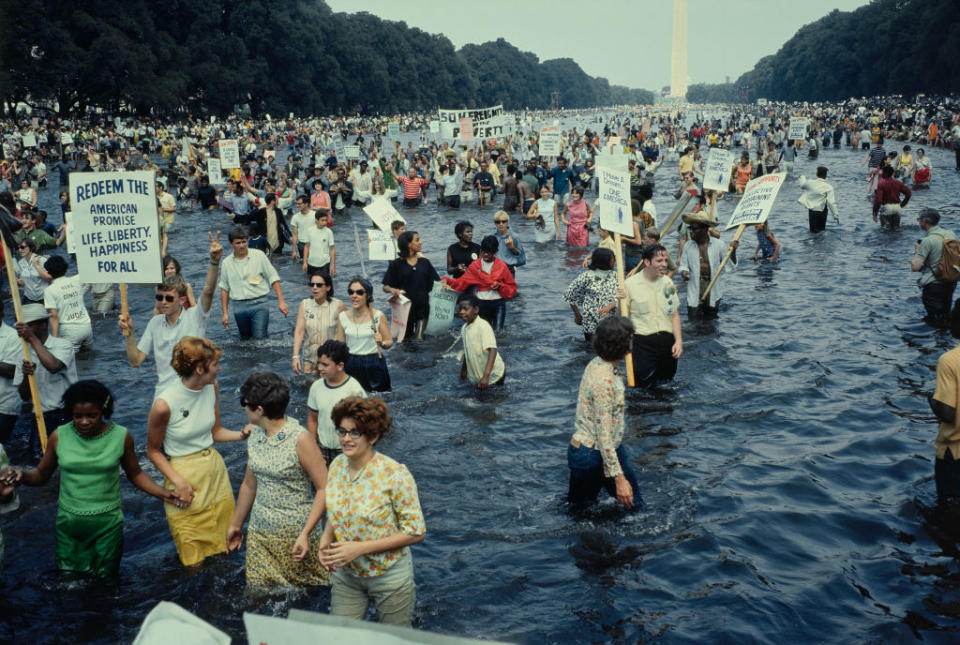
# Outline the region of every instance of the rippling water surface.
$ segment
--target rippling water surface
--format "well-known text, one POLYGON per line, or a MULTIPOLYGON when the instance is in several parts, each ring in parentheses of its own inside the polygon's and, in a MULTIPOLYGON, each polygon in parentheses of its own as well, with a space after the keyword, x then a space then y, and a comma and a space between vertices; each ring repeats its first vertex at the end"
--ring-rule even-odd
MULTIPOLYGON (((946 227, 960 230, 958 187, 951 154, 935 149, 933 189, 916 193, 899 233, 881 232, 870 218, 860 152, 825 150, 817 162, 801 158, 769 221, 783 248, 783 260, 773 268, 752 263, 755 234, 749 229, 717 323, 684 325, 685 350, 675 382, 655 393, 629 392, 627 435, 647 507, 640 513, 621 517, 609 499, 586 518, 570 518, 562 504, 568 476, 565 459, 581 371, 592 356, 560 295, 579 270, 584 251, 533 243, 533 226, 514 217, 513 232, 527 244, 529 264, 518 271, 519 297, 508 305, 507 328, 498 338, 507 367, 506 387, 481 394, 460 382, 449 336, 388 351, 394 391, 386 396, 396 423, 382 450, 408 465, 418 483, 428 529, 427 540, 414 548, 418 589, 416 625, 437 632, 518 642, 908 642, 956 642, 960 621, 957 512, 937 512, 932 478, 935 426, 925 398, 934 385, 936 359, 956 341, 923 325, 919 292, 909 268, 919 206, 940 207, 946 227), (838 193, 842 223, 817 236, 809 234, 795 178, 825 163, 838 193)), ((0 520, 7 543, 0 600, 0 640, 24 642, 130 642, 145 615, 159 599, 174 601, 244 641, 243 610, 284 616, 291 606, 327 611, 328 591, 260 600, 244 599, 243 554, 214 557, 195 570, 180 567, 160 503, 124 482, 125 551, 118 588, 67 588, 56 583, 53 564, 56 487, 22 490, 22 509, 0 520)), ((225 348, 221 380, 224 424, 238 429, 244 420, 233 393, 251 370, 275 370, 292 378, 292 414, 305 422, 308 381, 289 371, 296 302, 309 295, 298 267, 282 257, 277 262, 292 317, 272 309, 269 340, 244 344, 219 324, 219 304, 215 304, 208 335, 225 348)), ((131 429, 147 473, 161 479, 145 457, 146 420, 155 377, 152 364, 138 370, 128 367, 114 316, 94 321, 96 349, 80 361, 80 373, 105 380, 118 396, 115 420, 131 429)), ((404 215, 441 273, 457 220, 472 220, 476 239, 493 230, 493 208, 464 207, 458 214, 429 205, 404 215)), ((224 213, 179 212, 170 247, 198 294, 206 262, 206 230, 228 230, 224 213)), ((346 277, 361 271, 352 228, 370 226, 357 208, 334 226, 338 255, 337 295, 345 295, 346 277)), ((655 202, 664 216, 672 210, 676 163, 667 163, 658 173, 655 202)), ((140 334, 154 303, 150 288, 131 287, 131 308, 140 334)), ((236 491, 245 469, 245 450, 241 444, 220 445, 236 491)), ((23 432, 8 446, 14 461, 22 461, 26 446, 23 432)), ((56 186, 42 193, 41 206, 56 213, 56 186)), ((386 263, 366 263, 377 287, 386 263)), ((720 220, 730 217, 732 198, 719 204, 720 220)))

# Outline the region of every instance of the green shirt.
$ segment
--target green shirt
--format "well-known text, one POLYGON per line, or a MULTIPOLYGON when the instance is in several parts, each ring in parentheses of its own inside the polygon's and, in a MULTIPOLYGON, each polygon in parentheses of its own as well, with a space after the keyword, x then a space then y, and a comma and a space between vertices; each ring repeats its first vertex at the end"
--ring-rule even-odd
POLYGON ((25 238, 29 237, 35 244, 37 252, 50 248, 56 248, 56 240, 44 231, 36 228, 28 233, 20 231, 15 234, 15 238, 17 242, 21 242, 25 238))
POLYGON ((71 421, 57 428, 58 440, 56 452, 61 473, 60 482, 59 503, 62 508, 76 515, 94 515, 117 509, 121 504, 118 467, 122 458, 127 429, 114 423, 101 434, 91 438, 86 438, 80 435, 71 421))

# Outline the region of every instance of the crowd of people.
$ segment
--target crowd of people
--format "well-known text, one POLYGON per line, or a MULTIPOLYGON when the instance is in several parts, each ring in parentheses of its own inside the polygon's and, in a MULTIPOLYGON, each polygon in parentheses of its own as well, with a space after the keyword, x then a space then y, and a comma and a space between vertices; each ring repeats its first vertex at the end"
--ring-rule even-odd
MULTIPOLYGON (((16 282, 24 312, 15 327, 0 323, 0 513, 16 510, 18 485, 42 486, 61 470, 55 556, 59 573, 117 576, 123 533, 118 464, 137 488, 163 501, 175 549, 184 567, 244 546, 248 588, 331 585, 331 613, 362 619, 372 601, 382 622, 410 625, 416 603, 411 546, 424 539, 426 528, 415 481, 408 469, 376 448, 393 424, 386 403, 373 394, 392 390, 387 351, 397 342, 416 342, 426 334, 434 288, 457 290, 455 326, 463 344, 460 375, 481 390, 504 385, 509 360, 498 351, 497 335, 507 329, 507 310, 527 261, 527 245, 558 241, 590 252, 583 269, 562 295, 596 356, 582 373, 569 455, 569 501, 576 506, 594 503, 603 488, 626 509, 644 505, 623 439, 625 421, 622 361, 629 358, 630 381, 647 389, 674 378, 683 350, 682 307, 693 322, 718 318, 727 275, 739 265, 738 242, 721 239, 714 205, 725 193, 700 188, 709 148, 743 149, 731 171, 727 197, 736 200, 757 175, 781 172, 791 176, 797 154, 815 158, 826 145, 863 152, 874 221, 895 230, 913 191, 936 179, 928 157, 911 145, 956 147, 960 172, 960 114, 953 105, 877 101, 836 105, 732 107, 697 116, 672 109, 583 111, 563 133, 563 155, 541 156, 536 128, 561 114, 507 114, 508 136, 464 142, 440 141, 429 132, 430 116, 219 121, 163 124, 139 119, 30 120, 1 123, 5 161, 0 164, 0 205, 21 223, 16 236, 16 282), (115 308, 114 284, 81 284, 65 251, 71 195, 63 190, 55 217, 38 208, 37 192, 69 185, 70 172, 142 170, 156 171, 158 228, 173 227, 179 210, 222 210, 231 221, 226 258, 219 235, 209 234, 209 262, 198 298, 163 242, 163 281, 155 287, 155 309, 139 337, 131 316, 120 314, 119 325, 132 368, 154 361, 157 379, 147 425, 146 456, 163 483, 141 470, 130 431, 110 421, 114 400, 103 374, 79 374, 76 357, 92 343, 91 319, 83 297, 90 291, 95 313, 115 308), (218 288, 223 326, 252 344, 268 336, 271 302, 284 317, 296 309, 291 360, 277 371, 311 377, 305 424, 290 416, 289 375, 255 371, 242 385, 240 403, 248 423, 239 431, 222 427, 218 375, 223 349, 205 337, 218 288), (345 213, 384 201, 412 213, 429 199, 455 216, 454 240, 440 266, 423 256, 421 238, 398 211, 390 226, 394 252, 377 287, 365 275, 338 276, 337 262, 354 251, 334 244, 345 213), (633 235, 616 239, 596 225, 597 158, 616 146, 629 173, 633 235), (30 375, 36 381, 49 438, 36 467, 11 466, 4 450, 29 394, 30 375), (236 496, 215 443, 245 441, 249 460, 236 496), (289 307, 275 261, 287 253, 308 284, 309 296, 289 307), (243 162, 223 177, 210 174, 220 141, 237 140, 243 162), (465 202, 489 209, 492 231, 474 242, 474 223, 455 215, 465 202), (678 186, 673 216, 660 216, 653 201, 655 182, 678 186), (373 306, 377 291, 410 308, 398 329, 392 329, 393 312, 373 306), (535 240, 522 240, 511 227, 511 217, 534 221, 535 240), (787 138, 791 116, 809 118, 804 139, 787 138), (388 141, 387 130, 395 122, 421 141, 388 141), (681 242, 674 254, 660 240, 676 229, 681 242), (887 154, 892 139, 902 152, 887 154), (23 361, 24 340, 32 356, 23 361)), ((929 324, 950 326, 954 286, 960 275, 960 243, 933 209, 922 209, 913 270, 918 271, 929 324)), ((937 489, 959 495, 960 434, 953 430, 960 363, 942 360, 933 410, 943 422, 937 454, 937 489)), ((835 191, 821 165, 813 179, 797 177, 813 234, 825 232, 828 212, 840 223, 835 191)), ((777 263, 783 248, 767 223, 758 223, 753 260, 777 263)))

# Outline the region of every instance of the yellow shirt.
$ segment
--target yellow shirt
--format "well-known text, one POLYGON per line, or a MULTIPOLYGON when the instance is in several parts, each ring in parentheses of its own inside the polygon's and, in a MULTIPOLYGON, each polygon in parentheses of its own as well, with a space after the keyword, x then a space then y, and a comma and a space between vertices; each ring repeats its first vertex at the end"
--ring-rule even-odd
POLYGON ((680 158, 679 162, 678 171, 681 174, 688 172, 693 172, 694 166, 694 158, 690 155, 685 155, 680 158))
POLYGON ((626 280, 624 286, 631 321, 636 335, 650 335, 661 332, 673 333, 672 317, 680 304, 676 288, 670 277, 664 276, 652 282, 648 280, 641 270, 626 280))
MULTIPOLYGON (((936 372, 936 387, 933 398, 938 401, 954 408, 960 412, 960 360, 960 346, 942 354, 938 361, 936 372)), ((946 423, 941 421, 938 428, 938 435, 935 441, 936 458, 943 459, 949 449, 954 459, 960 459, 960 428, 955 424, 946 423)))

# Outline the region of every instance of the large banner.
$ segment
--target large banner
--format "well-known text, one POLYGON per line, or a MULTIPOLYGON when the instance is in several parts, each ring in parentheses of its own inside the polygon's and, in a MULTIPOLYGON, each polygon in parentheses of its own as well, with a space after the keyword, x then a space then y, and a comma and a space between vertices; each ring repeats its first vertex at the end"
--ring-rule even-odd
POLYGON ((72 209, 70 226, 73 230, 79 277, 83 283, 159 283, 163 276, 160 249, 160 234, 154 172, 150 171, 127 172, 70 173, 70 190, 72 209))
POLYGON ((715 147, 710 149, 706 167, 704 171, 703 188, 706 189, 725 192, 729 190, 729 185, 731 177, 733 165, 735 161, 735 156, 733 151, 715 147))
POLYGON ((768 217, 786 177, 786 173, 775 173, 761 176, 752 180, 747 184, 743 195, 732 214, 726 229, 736 228, 741 225, 758 224, 765 222, 768 217))
POLYGON ((482 139, 505 136, 507 134, 503 106, 499 105, 494 107, 475 109, 458 110, 440 109, 439 113, 440 131, 441 137, 448 139, 461 139, 461 120, 467 118, 471 119, 473 126, 473 136, 482 139))

